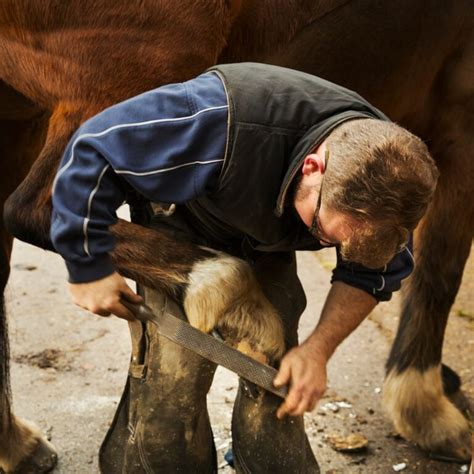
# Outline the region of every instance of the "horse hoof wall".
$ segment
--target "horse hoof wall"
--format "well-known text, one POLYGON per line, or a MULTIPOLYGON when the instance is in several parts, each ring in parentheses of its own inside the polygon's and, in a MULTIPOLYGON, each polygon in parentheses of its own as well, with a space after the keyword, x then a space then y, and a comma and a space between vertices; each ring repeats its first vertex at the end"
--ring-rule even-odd
POLYGON ((47 473, 53 470, 57 463, 58 458, 57 453, 54 447, 50 442, 43 438, 39 439, 37 447, 30 456, 22 461, 18 467, 14 470, 12 474, 40 474, 47 473))
POLYGON ((467 463, 471 461, 471 445, 470 440, 464 443, 456 445, 447 446, 437 450, 428 453, 429 458, 440 461, 456 463, 467 463))

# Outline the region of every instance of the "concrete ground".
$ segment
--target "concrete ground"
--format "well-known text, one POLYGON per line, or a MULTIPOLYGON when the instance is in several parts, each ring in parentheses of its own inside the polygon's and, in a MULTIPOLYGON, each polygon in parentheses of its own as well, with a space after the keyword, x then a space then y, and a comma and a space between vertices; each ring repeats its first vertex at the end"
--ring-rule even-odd
MULTIPOLYGON (((60 257, 15 241, 12 265, 12 276, 6 292, 10 324, 10 334, 12 358, 12 383, 15 413, 34 422, 51 438, 59 453, 58 473, 98 473, 97 456, 99 447, 116 408, 126 377, 130 346, 127 324, 115 318, 99 318, 76 308, 70 301, 66 291, 66 272, 60 257)), ((464 466, 430 460, 413 445, 396 437, 393 428, 382 412, 380 390, 383 382, 384 364, 396 326, 398 301, 382 304, 338 350, 329 365, 329 390, 315 412, 306 415, 307 432, 323 473, 395 473, 393 466, 405 463, 404 472, 443 473, 466 472, 464 466), (333 433, 344 436, 357 432, 368 439, 368 450, 357 454, 342 454, 331 448, 328 439, 333 433)), ((472 402, 474 398, 474 261, 471 257, 460 293, 452 309, 443 360, 462 376, 464 392, 472 402)), ((302 253, 299 258, 299 272, 308 296, 308 305, 301 324, 301 337, 305 337, 315 325, 328 287, 333 258, 332 252, 302 253)), ((233 374, 219 368, 208 401, 219 457, 220 473, 234 472, 222 458, 230 444, 230 426, 232 403, 236 393, 237 379, 233 374)))

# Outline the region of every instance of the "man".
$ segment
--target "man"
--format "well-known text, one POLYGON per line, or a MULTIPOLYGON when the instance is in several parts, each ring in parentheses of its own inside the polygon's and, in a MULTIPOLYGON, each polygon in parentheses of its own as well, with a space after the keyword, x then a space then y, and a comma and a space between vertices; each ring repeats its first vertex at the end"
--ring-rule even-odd
MULTIPOLYGON (((70 142, 54 184, 52 234, 54 246, 65 258, 70 277, 70 289, 76 303, 100 315, 114 314, 125 319, 134 318, 120 302, 121 296, 138 303, 139 299, 115 270, 108 254, 115 244, 107 229, 116 220, 115 212, 131 187, 150 201, 177 205, 177 211, 170 217, 154 219, 157 228, 170 230, 178 237, 230 253, 250 263, 263 290, 282 318, 287 349, 293 347, 282 359, 275 384, 291 386, 285 402, 276 410, 278 402, 268 394, 258 394, 242 383, 233 416, 233 441, 237 467, 244 472, 317 472, 317 465, 304 433, 301 414, 313 409, 326 388, 326 363, 333 352, 381 300, 388 300, 414 266, 408 238, 428 206, 436 184, 437 170, 423 142, 389 121, 382 113, 353 92, 310 75, 272 66, 247 63, 215 67, 192 81, 158 88, 110 108, 83 124, 70 142), (296 274, 294 250, 315 250, 334 245, 339 259, 317 328, 305 342, 297 347, 297 322, 306 302, 296 274)), ((197 447, 181 449, 192 438, 211 445, 206 409, 191 410, 202 403, 214 370, 181 388, 200 395, 193 401, 155 400, 131 386, 126 408, 120 409, 116 421, 128 416, 129 433, 116 429, 114 440, 144 438, 154 431, 160 440, 164 432, 174 433, 172 447, 159 440, 120 461, 130 473, 137 464, 156 471, 212 472, 212 448, 205 448, 205 456, 197 447), (158 420, 141 413, 140 407, 155 404, 164 408, 158 420), (136 419, 148 420, 145 429, 136 419), (181 422, 194 428, 176 428, 181 422)), ((165 386, 179 386, 177 370, 165 365, 157 373, 154 390, 157 398, 165 386)), ((204 362, 198 361, 194 372, 199 374, 204 362)), ((106 470, 115 470, 109 458, 106 470)))

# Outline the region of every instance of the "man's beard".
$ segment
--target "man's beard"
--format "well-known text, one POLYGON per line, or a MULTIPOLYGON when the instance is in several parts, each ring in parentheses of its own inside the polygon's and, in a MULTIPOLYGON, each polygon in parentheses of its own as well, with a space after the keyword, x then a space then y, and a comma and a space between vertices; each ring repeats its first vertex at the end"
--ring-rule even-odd
POLYGON ((294 184, 292 191, 292 202, 300 202, 305 200, 315 191, 313 190, 318 186, 312 185, 303 184, 302 180, 303 176, 301 175, 294 184))

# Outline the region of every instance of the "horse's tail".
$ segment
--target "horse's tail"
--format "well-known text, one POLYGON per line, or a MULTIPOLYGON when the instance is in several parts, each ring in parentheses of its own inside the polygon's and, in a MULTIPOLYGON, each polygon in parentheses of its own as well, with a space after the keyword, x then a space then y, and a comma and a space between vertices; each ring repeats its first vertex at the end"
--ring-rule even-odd
POLYGON ((5 305, 4 295, 3 292, 0 296, 0 435, 9 431, 12 422, 11 405, 11 395, 9 361, 9 349, 8 326, 5 305))

